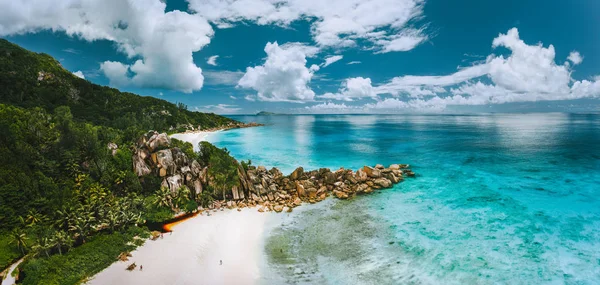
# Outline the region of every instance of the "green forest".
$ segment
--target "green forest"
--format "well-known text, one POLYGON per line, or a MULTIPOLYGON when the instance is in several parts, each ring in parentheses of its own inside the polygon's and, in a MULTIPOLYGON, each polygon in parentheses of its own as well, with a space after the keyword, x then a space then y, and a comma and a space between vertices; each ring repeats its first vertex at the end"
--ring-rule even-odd
POLYGON ((178 147, 190 158, 205 166, 210 165, 210 175, 215 178, 214 186, 198 196, 185 187, 174 193, 160 187, 161 178, 149 175, 138 179, 132 168, 132 158, 136 140, 150 130, 173 133, 191 127, 204 129, 226 126, 238 122, 222 116, 188 111, 185 106, 150 97, 144 97, 93 84, 77 77, 61 67, 59 62, 47 55, 30 52, 5 40, 0 40, 0 154, 3 161, 0 165, 0 272, 22 257, 27 258, 20 266, 22 284, 78 284, 112 263, 120 252, 132 250, 131 243, 135 236, 146 237, 149 231, 144 227, 147 222, 158 222, 170 219, 175 212, 196 210, 199 205, 206 205, 214 199, 219 199, 225 190, 237 177, 237 162, 226 151, 203 141, 201 153, 195 153, 191 144, 173 140, 173 146, 178 147), (116 146, 114 153, 108 144, 116 146))

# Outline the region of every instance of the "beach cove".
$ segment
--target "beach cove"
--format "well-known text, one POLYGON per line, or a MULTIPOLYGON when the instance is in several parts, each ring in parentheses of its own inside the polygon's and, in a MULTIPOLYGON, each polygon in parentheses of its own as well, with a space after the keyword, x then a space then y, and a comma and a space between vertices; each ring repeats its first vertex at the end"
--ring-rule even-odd
MULTIPOLYGON (((254 164, 280 168, 284 173, 291 173, 299 164, 309 168, 329 167, 333 169, 343 166, 356 169, 362 166, 400 161, 412 164, 419 177, 397 185, 390 189, 348 200, 328 199, 320 203, 303 205, 290 213, 258 213, 256 208, 228 211, 234 214, 264 214, 270 227, 263 227, 257 251, 258 273, 238 284, 388 284, 409 283, 434 284, 466 284, 520 283, 524 280, 534 280, 546 284, 577 282, 591 284, 600 279, 600 272, 596 266, 600 256, 598 249, 600 218, 595 192, 600 182, 598 161, 600 155, 593 146, 598 142, 599 118, 582 115, 548 114, 501 115, 472 116, 353 116, 349 115, 260 117, 259 121, 268 127, 231 130, 209 136, 211 142, 220 147, 227 147, 236 158, 251 159, 254 164), (578 145, 579 151, 570 150, 571 145, 578 145), (271 216, 280 220, 270 224, 271 216), (456 138, 451 142, 447 140, 450 135, 456 138)), ((140 274, 126 271, 122 262, 115 274, 140 274)), ((244 121, 258 120, 255 116, 235 118, 244 121)), ((193 219, 209 220, 214 217, 199 216, 193 219)))

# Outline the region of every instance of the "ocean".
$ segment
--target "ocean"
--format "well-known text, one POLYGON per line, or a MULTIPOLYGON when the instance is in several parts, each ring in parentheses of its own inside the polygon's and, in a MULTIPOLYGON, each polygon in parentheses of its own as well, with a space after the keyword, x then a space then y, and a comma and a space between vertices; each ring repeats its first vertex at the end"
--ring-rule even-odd
POLYGON ((553 113, 528 114, 440 115, 315 115, 231 116, 239 121, 263 123, 267 126, 219 132, 208 139, 216 145, 227 148, 236 159, 251 160, 253 164, 279 168, 287 175, 298 166, 310 169, 324 167, 357 169, 365 165, 402 163, 409 164, 418 177, 406 180, 393 188, 347 201, 329 200, 301 211, 281 227, 273 231, 265 246, 270 265, 284 283, 311 284, 600 284, 600 115, 553 113))

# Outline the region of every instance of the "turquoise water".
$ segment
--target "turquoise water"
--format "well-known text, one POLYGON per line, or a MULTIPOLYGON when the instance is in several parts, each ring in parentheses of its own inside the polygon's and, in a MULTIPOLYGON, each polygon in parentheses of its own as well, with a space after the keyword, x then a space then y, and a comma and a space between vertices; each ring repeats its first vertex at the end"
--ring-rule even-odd
MULTIPOLYGON (((227 147, 237 159, 251 159, 254 165, 276 166, 288 174, 298 165, 309 169, 323 167, 338 168, 342 166, 355 169, 364 165, 409 163, 419 177, 399 184, 393 189, 352 201, 348 206, 366 211, 371 226, 385 234, 368 237, 369 250, 360 255, 361 261, 344 267, 346 276, 361 269, 373 270, 369 260, 394 261, 395 266, 385 269, 393 277, 390 282, 464 284, 600 284, 600 115, 551 114, 501 114, 462 116, 374 115, 237 116, 238 120, 265 123, 265 127, 234 130, 220 133, 210 138, 219 147, 227 147)), ((333 261, 329 265, 326 254, 316 270, 325 270, 336 266, 333 261)))

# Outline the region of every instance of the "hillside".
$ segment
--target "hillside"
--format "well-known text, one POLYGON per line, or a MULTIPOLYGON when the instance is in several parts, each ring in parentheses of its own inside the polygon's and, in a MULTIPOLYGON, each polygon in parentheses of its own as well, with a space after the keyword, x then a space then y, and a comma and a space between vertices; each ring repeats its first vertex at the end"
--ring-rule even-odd
MULTIPOLYGON (((141 136, 151 130, 163 132, 176 132, 191 129, 217 129, 252 126, 218 115, 187 111, 185 106, 150 97, 144 97, 91 83, 77 77, 62 67, 58 61, 47 55, 31 52, 0 38, 0 148, 0 273, 23 255, 30 257, 23 264, 23 284, 74 284, 112 263, 121 251, 134 249, 131 243, 133 236, 144 235, 144 222, 163 221, 182 211, 195 210, 197 206, 221 195, 208 186, 201 196, 182 186, 172 193, 161 189, 162 178, 155 175, 138 176, 133 171, 133 151, 141 136)), ((205 149, 210 149, 210 155, 205 151, 200 166, 205 167, 210 163, 221 167, 212 166, 210 174, 221 177, 223 172, 237 169, 237 162, 226 152, 205 142, 205 149)), ((192 161, 198 157, 191 144, 173 140, 170 146, 180 157, 184 154, 192 161)))
POLYGON ((111 127, 123 130, 133 127, 137 129, 165 131, 172 129, 184 130, 188 127, 213 128, 237 122, 220 115, 188 111, 184 105, 176 105, 167 101, 151 97, 145 97, 92 83, 76 76, 62 67, 57 60, 46 54, 38 54, 22 48, 4 39, 0 39, 0 102, 26 108, 41 107, 51 113, 57 106, 68 106, 75 120, 111 127))

